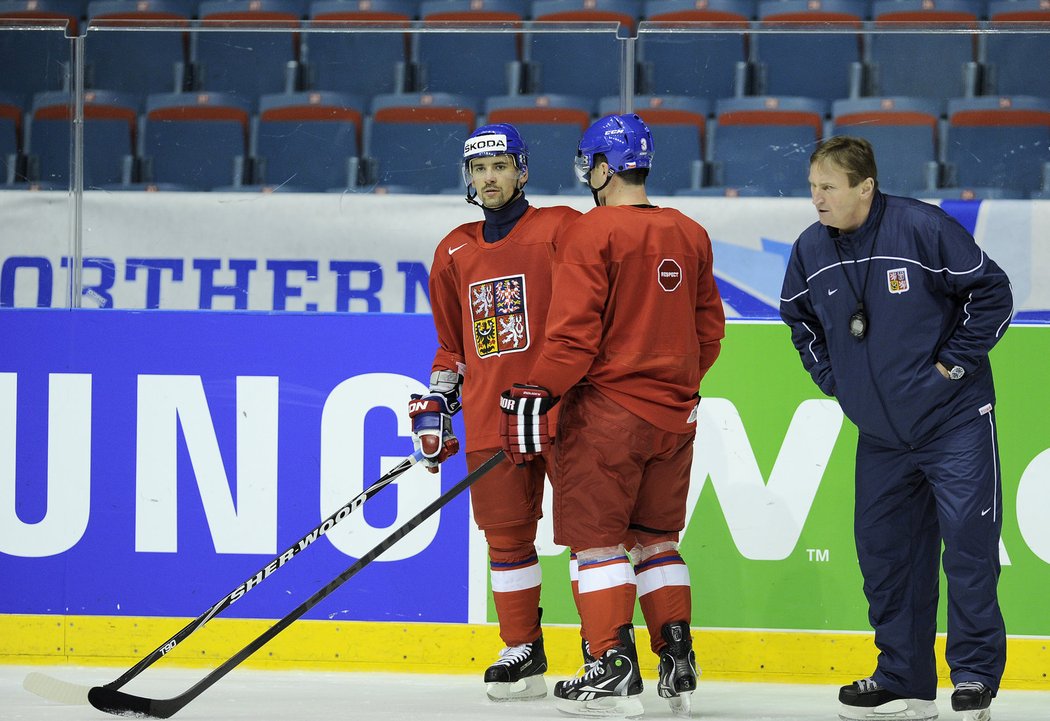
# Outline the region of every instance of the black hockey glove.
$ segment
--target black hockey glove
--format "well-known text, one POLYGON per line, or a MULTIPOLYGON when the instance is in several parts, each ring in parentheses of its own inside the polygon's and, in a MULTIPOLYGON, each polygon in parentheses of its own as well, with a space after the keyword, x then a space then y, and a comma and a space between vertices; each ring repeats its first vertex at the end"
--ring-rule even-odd
POLYGON ((551 436, 546 415, 549 409, 557 403, 558 398, 552 398, 548 390, 539 386, 516 384, 501 394, 500 407, 503 413, 500 422, 500 434, 503 450, 516 465, 522 465, 536 456, 550 450, 554 440, 551 436))

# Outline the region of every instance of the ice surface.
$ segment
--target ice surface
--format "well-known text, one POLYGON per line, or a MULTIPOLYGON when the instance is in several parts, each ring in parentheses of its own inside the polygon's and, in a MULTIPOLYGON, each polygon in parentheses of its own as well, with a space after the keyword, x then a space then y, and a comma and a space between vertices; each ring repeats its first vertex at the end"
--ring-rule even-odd
MULTIPOLYGON (((334 672, 282 672, 236 669, 181 710, 174 718, 180 721, 401 721, 418 719, 459 721, 567 720, 549 701, 492 703, 486 699, 480 676, 334 672)), ((702 680, 692 702, 693 718, 704 721, 837 721, 836 687, 818 685, 760 684, 702 680)), ((0 666, 0 721, 73 721, 114 718, 89 706, 64 706, 49 702, 23 690, 22 681, 30 671, 42 672, 75 684, 100 685, 119 677, 126 669, 52 666, 0 666)), ((993 721, 1050 721, 1050 692, 1004 690, 993 704, 993 721)), ((172 697, 190 687, 206 670, 154 668, 150 668, 123 688, 128 692, 155 697, 172 697)), ((647 682, 643 698, 647 719, 673 719, 667 702, 656 695, 655 681, 647 682)), ((949 689, 941 689, 938 701, 941 721, 960 721, 963 715, 950 710, 949 689)), ((549 689, 559 677, 548 675, 549 689)))

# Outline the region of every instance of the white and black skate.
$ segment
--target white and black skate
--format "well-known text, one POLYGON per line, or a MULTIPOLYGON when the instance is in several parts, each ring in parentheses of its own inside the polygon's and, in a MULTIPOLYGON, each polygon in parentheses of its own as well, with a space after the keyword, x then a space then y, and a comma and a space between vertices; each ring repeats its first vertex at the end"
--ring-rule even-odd
POLYGON ((608 650, 599 658, 584 666, 580 675, 573 679, 557 683, 554 690, 555 706, 562 712, 572 715, 594 717, 639 717, 645 712, 640 700, 643 684, 638 665, 634 639, 633 625, 625 625, 619 629, 620 645, 608 650))
POLYGON ((992 690, 982 682, 968 681, 957 684, 951 698, 952 710, 965 712, 963 716, 964 721, 990 721, 991 717, 990 707, 992 699, 992 690))
POLYGON ((500 658, 487 669, 484 675, 489 699, 494 701, 523 700, 532 700, 546 697, 547 689, 543 674, 547 669, 547 663, 542 635, 537 641, 503 649, 500 654, 500 658))
POLYGON ((873 678, 869 677, 840 688, 839 699, 841 705, 839 716, 845 721, 931 721, 939 716, 934 701, 906 698, 880 686, 873 678))
POLYGON ((676 622, 663 625, 661 635, 666 643, 661 653, 659 667, 658 695, 669 700, 673 715, 688 718, 691 714, 691 695, 697 688, 697 681, 699 674, 696 667, 689 625, 685 622, 676 622))

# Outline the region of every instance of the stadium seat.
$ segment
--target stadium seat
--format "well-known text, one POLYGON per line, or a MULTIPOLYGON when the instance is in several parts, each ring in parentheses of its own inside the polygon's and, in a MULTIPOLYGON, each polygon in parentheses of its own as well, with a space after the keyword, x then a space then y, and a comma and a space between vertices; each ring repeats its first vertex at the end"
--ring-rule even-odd
POLYGON ((638 45, 641 73, 640 87, 649 95, 694 96, 711 100, 745 94, 749 91, 747 76, 749 37, 745 31, 754 12, 754 0, 649 0, 643 7, 643 21, 639 26, 638 45), (726 29, 725 33, 689 32, 690 29, 708 31, 716 27, 726 29))
POLYGON ((0 93, 0 184, 7 184, 23 179, 18 177, 19 158, 22 146, 23 122, 23 102, 20 96, 6 93, 0 93))
POLYGON ((366 153, 371 167, 370 179, 379 186, 400 186, 421 193, 436 193, 463 185, 461 169, 463 144, 476 122, 478 104, 476 99, 465 96, 449 94, 409 94, 380 95, 373 99, 371 118, 366 124, 366 153))
POLYGON ((573 164, 580 137, 590 124, 595 105, 589 98, 563 95, 519 95, 488 98, 485 105, 487 123, 511 123, 518 129, 529 148, 529 190, 534 194, 551 194, 583 192, 586 191, 576 179, 573 164))
POLYGON ((89 87, 132 93, 142 96, 152 93, 177 92, 183 89, 183 80, 188 54, 190 17, 184 4, 167 0, 97 0, 88 4, 88 32, 85 42, 86 76, 89 87), (157 27, 149 31, 134 31, 125 29, 128 25, 157 27), (165 32, 159 28, 172 28, 165 32))
POLYGON ((907 195, 937 186, 939 171, 937 137, 942 105, 940 101, 923 98, 900 98, 890 97, 837 100, 832 105, 833 135, 849 135, 863 138, 872 143, 875 152, 880 189, 893 194, 907 195))
POLYGON ((366 103, 362 98, 345 94, 313 91, 302 93, 263 96, 260 101, 259 114, 253 139, 254 184, 267 187, 279 187, 284 190, 303 189, 322 191, 338 187, 350 187, 357 184, 357 168, 366 103))
POLYGON ((521 35, 513 29, 520 28, 525 10, 525 0, 430 0, 421 4, 420 15, 424 29, 432 31, 415 35, 415 59, 419 70, 418 89, 425 92, 444 92, 464 94, 480 97, 516 93, 522 90, 521 35), (491 27, 492 32, 480 32, 486 27, 491 27))
POLYGON ((409 36, 395 31, 400 27, 408 28, 416 13, 416 4, 408 0, 321 0, 310 5, 310 19, 303 34, 303 51, 308 87, 319 90, 342 92, 369 97, 406 90, 406 64, 409 58, 409 36))
POLYGON ((69 85, 69 69, 71 65, 72 43, 65 35, 73 36, 77 34, 81 3, 77 0, 0 0, 0 26, 25 23, 37 27, 46 27, 46 30, 0 29, 0 92, 11 92, 28 96, 36 92, 66 89, 69 85))
POLYGON ((1050 25, 1050 5, 1044 0, 1000 0, 990 2, 988 12, 989 28, 1000 31, 980 36, 984 43, 982 94, 1011 96, 1021 94, 1050 98, 1050 74, 1043 69, 1033 66, 1033 59, 1050 59, 1050 33, 1045 31, 1050 25), (1044 32, 1022 32, 1027 28, 1042 28, 1044 32))
POLYGON ((191 45, 195 89, 234 94, 253 104, 262 94, 287 92, 295 89, 298 63, 299 34, 293 31, 300 26, 301 4, 298 0, 209 0, 199 4, 199 28, 192 34, 191 45), (236 28, 265 27, 271 31, 225 32, 214 28, 236 28), (272 29, 287 28, 287 32, 272 29))
MULTIPOLYGON (((130 94, 91 90, 85 93, 83 135, 83 184, 85 189, 97 188, 107 184, 130 181, 136 130, 141 99, 130 94)), ((70 152, 72 129, 70 94, 61 90, 35 94, 28 122, 25 151, 29 162, 28 179, 67 188, 71 181, 70 152)))
POLYGON ((954 97, 972 96, 976 90, 977 65, 974 33, 936 32, 939 26, 944 30, 976 28, 981 6, 978 0, 878 0, 873 4, 874 30, 894 30, 907 32, 872 33, 869 37, 870 75, 868 94, 874 96, 896 96, 925 97, 943 100, 954 97))
POLYGON ((596 102, 597 98, 619 93, 621 89, 621 43, 617 38, 633 34, 640 11, 639 0, 536 0, 532 5, 532 20, 524 51, 527 64, 527 87, 530 93, 563 94, 587 97, 596 102), (561 24, 572 23, 604 24, 604 28, 580 29, 571 37, 548 26, 553 23, 561 24), (613 23, 619 23, 619 30, 614 29, 613 23))
POLYGON ((814 97, 829 100, 859 96, 862 84, 862 48, 860 30, 866 19, 868 0, 763 0, 758 7, 759 27, 767 30, 786 29, 794 32, 755 35, 752 42, 757 74, 754 92, 761 95, 814 97), (819 32, 799 33, 803 29, 819 30, 819 32))
POLYGON ((231 94, 195 93, 151 95, 147 97, 145 114, 139 134, 139 153, 143 161, 143 182, 150 184, 174 184, 202 190, 241 184, 241 169, 248 149, 249 105, 231 94))
POLYGON ((709 136, 709 157, 712 164, 711 185, 742 188, 751 187, 761 188, 767 195, 777 196, 808 195, 808 160, 822 134, 826 103, 817 99, 790 97, 755 96, 751 97, 722 99, 716 102, 715 111, 716 124, 709 136))
POLYGON ((949 101, 947 111, 948 119, 945 155, 948 187, 990 187, 1016 191, 1027 194, 1042 188, 1046 164, 1050 162, 1050 99, 1027 96, 983 96, 975 98, 962 98, 949 101))
MULTIPOLYGON (((710 113, 711 105, 706 99, 681 96, 634 96, 632 109, 648 124, 653 135, 655 150, 653 162, 647 180, 648 192, 653 195, 669 195, 683 189, 700 187, 703 178, 704 139, 706 116, 710 113)), ((603 98, 599 105, 599 116, 623 112, 619 97, 603 98)))

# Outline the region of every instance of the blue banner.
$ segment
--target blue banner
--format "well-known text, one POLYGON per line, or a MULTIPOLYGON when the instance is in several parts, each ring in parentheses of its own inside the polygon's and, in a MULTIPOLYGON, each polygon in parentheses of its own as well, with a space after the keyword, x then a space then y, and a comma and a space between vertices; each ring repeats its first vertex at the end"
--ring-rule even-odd
MULTIPOLYGON (((6 350, 0 358, 0 577, 0 612, 141 616, 197 616, 246 581, 335 510, 413 452, 405 409, 409 393, 424 389, 418 378, 428 378, 435 342, 430 316, 345 314, 8 310, 0 312, 0 333, 6 350)), ((461 622, 467 621, 467 494, 462 495, 318 606, 307 618, 461 622)), ((444 464, 440 477, 414 467, 233 605, 224 616, 282 617, 466 474, 461 455, 444 464)))

